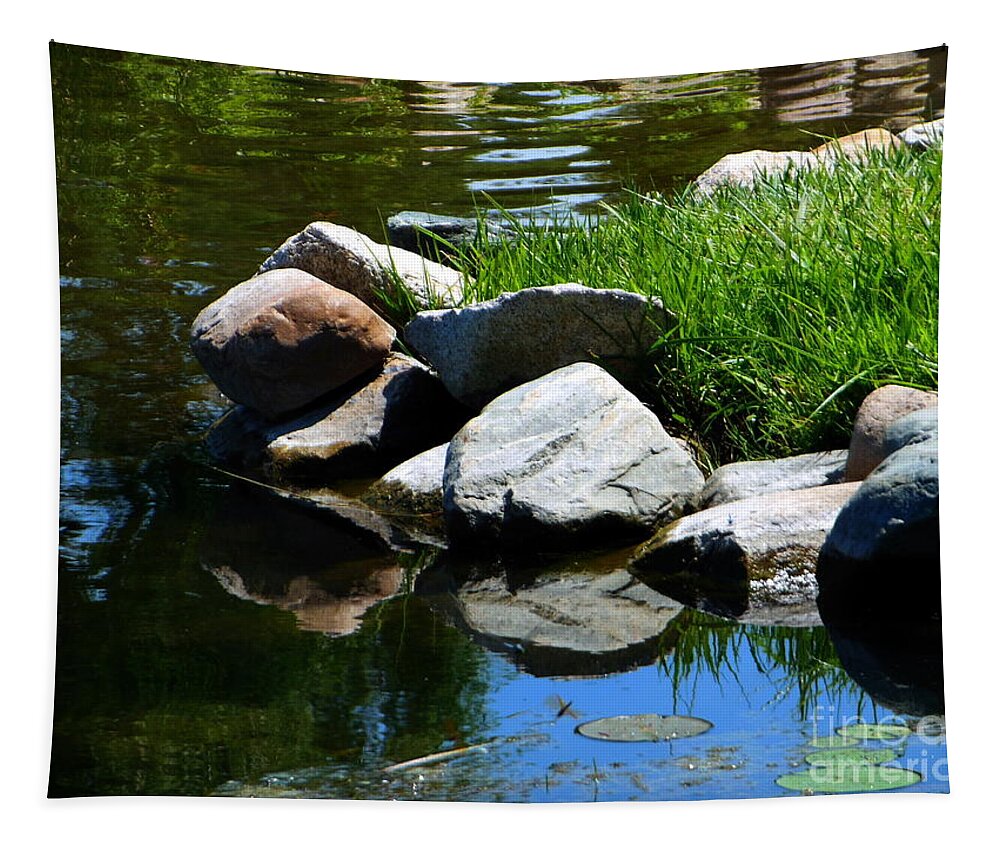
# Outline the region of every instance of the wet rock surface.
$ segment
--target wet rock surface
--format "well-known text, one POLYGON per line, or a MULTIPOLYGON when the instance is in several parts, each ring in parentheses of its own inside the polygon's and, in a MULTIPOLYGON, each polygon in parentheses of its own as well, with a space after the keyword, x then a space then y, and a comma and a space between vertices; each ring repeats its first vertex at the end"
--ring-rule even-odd
POLYGON ((262 468, 273 477, 306 481, 330 481, 334 479, 382 474, 406 459, 450 438, 468 414, 449 396, 436 377, 414 359, 394 353, 380 370, 368 374, 349 388, 291 420, 273 423, 246 407, 236 407, 213 426, 205 441, 210 454, 223 462, 250 468, 262 468))
POLYGON ((459 305, 463 299, 464 277, 455 270, 426 259, 412 252, 379 243, 351 228, 320 221, 312 223, 300 232, 290 237, 267 258, 259 269, 260 273, 283 268, 301 269, 334 286, 351 293, 369 305, 378 305, 378 292, 398 295, 400 286, 419 306, 459 305))
POLYGON ((664 431, 656 417, 606 372, 593 364, 576 364, 558 370, 498 397, 456 434, 449 447, 444 480, 444 511, 449 537, 456 542, 479 546, 582 545, 586 539, 606 535, 627 539, 648 534, 656 525, 681 513, 705 481, 686 451, 664 431))
POLYGON ((376 507, 396 513, 407 513, 421 515, 443 515, 443 479, 449 443, 445 443, 417 455, 389 471, 369 488, 364 495, 364 501, 376 507))
POLYGON ((813 453, 773 460, 732 463, 719 467, 708 478, 697 500, 698 507, 702 509, 755 496, 841 483, 844 479, 847 456, 847 450, 813 453))
POLYGON ((569 559, 539 567, 508 560, 462 564, 446 558, 420 575, 415 589, 429 599, 432 605, 478 643, 511 656, 528 671, 538 676, 591 676, 619 671, 655 660, 657 653, 657 638, 670 621, 684 609, 681 604, 658 593, 636 580, 624 567, 626 553, 621 551, 594 557, 569 559))
POLYGON ((385 361, 395 338, 394 330, 360 300, 298 269, 283 269, 260 275, 234 287, 199 313, 191 329, 191 349, 216 385, 228 398, 254 409, 272 419, 305 406, 385 361))
POLYGON ((815 569, 819 551, 846 500, 857 490, 858 484, 838 484, 797 491, 765 495, 716 506, 682 518, 660 529, 651 539, 638 547, 630 563, 630 570, 653 587, 685 603, 728 617, 736 617, 774 624, 774 617, 786 617, 796 622, 813 622, 817 592, 815 569))
POLYGON ((476 218, 441 215, 417 211, 403 211, 390 217, 386 224, 389 241, 392 245, 431 259, 435 259, 477 245, 477 241, 488 244, 516 239, 517 230, 504 221, 485 221, 481 224, 476 218))
POLYGON ((506 293, 493 300, 463 308, 421 312, 405 327, 403 335, 407 343, 436 370, 447 388, 456 398, 471 407, 480 407, 503 392, 564 366, 583 361, 598 362, 626 382, 644 373, 646 353, 672 321, 668 313, 641 295, 618 290, 589 288, 576 284, 560 284, 506 293))

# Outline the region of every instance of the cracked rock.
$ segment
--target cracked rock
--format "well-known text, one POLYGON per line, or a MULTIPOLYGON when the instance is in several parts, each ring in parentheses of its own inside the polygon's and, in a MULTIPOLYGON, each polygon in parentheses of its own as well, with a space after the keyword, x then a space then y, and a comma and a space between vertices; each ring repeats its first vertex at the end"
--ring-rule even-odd
POLYGON ((444 511, 449 537, 458 542, 490 543, 518 547, 542 541, 548 546, 562 546, 603 535, 637 538, 650 533, 659 524, 680 515, 701 488, 705 479, 682 446, 665 432, 655 415, 604 370, 594 364, 578 363, 554 371, 498 397, 454 437, 449 446, 444 478, 444 511))

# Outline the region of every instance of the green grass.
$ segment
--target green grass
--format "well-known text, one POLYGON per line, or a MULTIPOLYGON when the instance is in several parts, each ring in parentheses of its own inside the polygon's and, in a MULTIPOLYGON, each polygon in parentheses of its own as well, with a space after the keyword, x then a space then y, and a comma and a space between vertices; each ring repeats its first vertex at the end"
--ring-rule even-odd
POLYGON ((689 190, 674 198, 632 192, 598 219, 557 231, 522 228, 520 240, 501 246, 482 244, 464 256, 476 279, 466 293, 468 301, 479 301, 526 287, 574 281, 590 286, 619 288, 659 297, 679 321, 654 349, 655 377, 639 392, 661 417, 668 431, 696 441, 711 464, 846 446, 858 404, 873 389, 888 382, 934 390, 937 382, 938 276, 941 169, 941 147, 927 151, 872 152, 866 164, 843 160, 836 167, 773 176, 751 188, 725 187, 704 199, 689 190))

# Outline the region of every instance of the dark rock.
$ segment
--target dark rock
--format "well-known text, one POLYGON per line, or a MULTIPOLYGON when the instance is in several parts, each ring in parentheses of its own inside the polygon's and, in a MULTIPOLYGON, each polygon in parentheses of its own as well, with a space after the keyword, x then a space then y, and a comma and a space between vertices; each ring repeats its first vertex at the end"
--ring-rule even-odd
POLYGON ((452 216, 446 216, 414 211, 403 211, 387 219, 387 231, 390 244, 431 259, 446 262, 449 254, 455 254, 477 245, 488 244, 512 240, 517 237, 517 230, 506 222, 484 221, 481 226, 477 219, 452 216))
POLYGON ((380 475, 408 458, 451 437, 467 416, 431 372, 411 358, 393 353, 381 369, 364 375, 357 383, 293 419, 273 424, 244 406, 235 408, 212 427, 205 442, 211 454, 224 462, 251 468, 262 467, 272 478, 325 482, 340 478, 380 475))
POLYGON ((378 243, 352 229, 327 222, 313 222, 302 231, 289 238, 264 261, 259 272, 283 268, 301 269, 334 286, 351 293, 369 305, 379 305, 378 292, 411 299, 420 306, 455 305, 462 303, 464 278, 459 272, 405 250, 378 243))
POLYGON ((844 618, 889 617, 940 618, 940 564, 938 442, 936 437, 904 446, 884 460, 867 478, 842 510, 821 551, 817 573, 821 598, 825 598, 827 610, 844 618))
POLYGON ((644 374, 649 349, 673 320, 667 312, 644 296, 619 290, 589 288, 576 284, 560 284, 506 293, 493 300, 463 308, 420 312, 404 329, 405 341, 438 372, 449 391, 458 399, 471 407, 479 407, 503 392, 569 364, 585 361, 598 362, 625 382, 644 374))
POLYGON ((191 329, 191 349, 216 385, 230 399, 254 409, 271 419, 298 409, 340 387, 385 360, 395 337, 395 331, 360 300, 300 270, 280 270, 263 274, 233 288, 200 312, 191 329))
POLYGON ((884 450, 887 457, 905 446, 931 439, 936 439, 938 435, 938 410, 936 406, 918 410, 903 416, 891 423, 886 429, 883 444, 884 450))
POLYGON ((715 470, 708 478, 697 500, 697 504, 701 509, 750 497, 840 483, 844 480, 847 450, 826 452, 814 453, 773 460, 741 462, 724 465, 715 470))
POLYGON ((643 536, 662 522, 682 513, 705 481, 686 451, 664 431, 657 418, 620 384, 595 364, 578 363, 555 371, 498 397, 456 435, 449 446, 444 482, 444 510, 449 535, 454 541, 484 545, 525 546, 544 541, 545 546, 574 545, 598 535, 643 536))
POLYGON ((759 609, 762 622, 774 623, 774 609, 798 607, 794 618, 800 622, 802 611, 815 612, 813 604, 817 595, 815 570, 818 554, 844 503, 859 486, 849 483, 765 495, 720 505, 683 517, 659 530, 650 540, 638 547, 629 565, 633 573, 659 591, 685 603, 718 614, 754 622, 754 615, 759 609))

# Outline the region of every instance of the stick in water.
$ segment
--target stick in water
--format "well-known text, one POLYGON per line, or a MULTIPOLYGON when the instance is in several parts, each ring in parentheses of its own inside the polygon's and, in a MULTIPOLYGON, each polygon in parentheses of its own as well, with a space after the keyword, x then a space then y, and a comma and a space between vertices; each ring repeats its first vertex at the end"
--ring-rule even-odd
POLYGON ((382 770, 387 773, 395 772, 448 760, 469 753, 487 753, 486 744, 478 744, 436 753, 388 766, 382 770))

